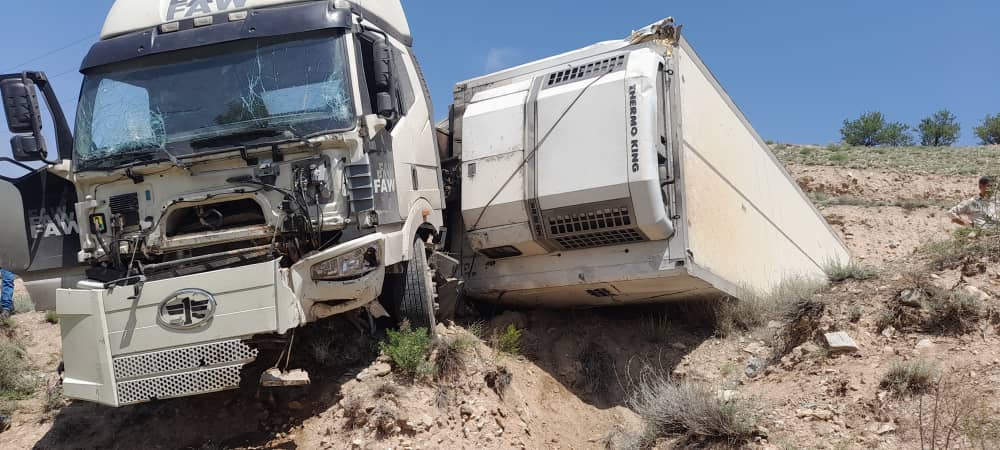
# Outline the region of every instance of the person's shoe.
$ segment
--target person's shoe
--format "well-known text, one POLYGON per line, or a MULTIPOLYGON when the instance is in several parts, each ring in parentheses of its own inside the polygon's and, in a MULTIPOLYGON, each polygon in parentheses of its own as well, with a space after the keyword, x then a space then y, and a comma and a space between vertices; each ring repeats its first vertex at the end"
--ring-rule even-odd
POLYGON ((11 421, 9 417, 7 416, 0 416, 0 433, 6 431, 11 428, 11 421))
POLYGON ((0 321, 4 321, 8 320, 12 316, 12 312, 9 310, 4 310, 0 311, 0 321))

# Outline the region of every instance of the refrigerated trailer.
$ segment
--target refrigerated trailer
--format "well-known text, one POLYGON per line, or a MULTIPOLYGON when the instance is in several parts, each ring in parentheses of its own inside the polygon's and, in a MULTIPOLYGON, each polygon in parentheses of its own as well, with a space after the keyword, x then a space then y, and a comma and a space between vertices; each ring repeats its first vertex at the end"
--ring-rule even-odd
POLYGON ((670 19, 623 40, 602 43, 457 84, 451 126, 454 131, 448 157, 462 160, 461 205, 471 256, 465 256, 466 295, 509 305, 555 307, 646 303, 701 296, 735 295, 745 289, 766 292, 789 278, 825 279, 824 268, 850 259, 846 247, 779 162, 670 19))
MULTIPOLYGON (((449 119, 438 128, 402 6, 399 1, 173 0, 147 3, 118 0, 80 69, 85 78, 72 131, 45 75, 34 71, 0 76, 0 84, 15 160, 46 163, 22 178, 0 180, 0 200, 9 210, 0 229, 0 264, 32 279, 32 294, 53 290, 62 336, 66 396, 116 406, 237 388, 264 342, 292 345, 295 328, 335 315, 388 316, 434 330, 438 299, 464 297, 508 305, 552 308, 636 304, 737 294, 741 288, 766 292, 788 277, 823 279, 825 265, 848 260, 848 251, 780 165, 669 18, 619 40, 606 42, 457 84, 449 119), (56 144, 50 149, 43 132, 37 90, 41 90, 55 128, 56 144)), ((302 381, 268 370, 261 381, 269 386, 302 381)))

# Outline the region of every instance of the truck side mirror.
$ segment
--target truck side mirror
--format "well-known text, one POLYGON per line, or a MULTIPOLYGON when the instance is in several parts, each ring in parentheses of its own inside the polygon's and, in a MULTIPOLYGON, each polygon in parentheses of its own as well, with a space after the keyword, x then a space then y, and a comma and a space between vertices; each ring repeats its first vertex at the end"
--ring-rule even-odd
POLYGON ((33 161, 44 160, 47 154, 44 137, 42 133, 42 117, 34 82, 24 76, 7 78, 0 80, 0 96, 2 96, 3 105, 9 131, 15 134, 11 141, 13 157, 19 161, 33 161))
POLYGON ((374 45, 374 63, 373 65, 376 97, 375 100, 377 112, 380 116, 391 119, 395 117, 397 113, 395 103, 391 94, 393 87, 392 58, 392 51, 388 43, 384 40, 377 40, 374 45))
POLYGON ((15 135, 11 140, 12 156, 17 161, 36 161, 43 160, 44 156, 40 149, 44 147, 44 136, 36 136, 15 135))

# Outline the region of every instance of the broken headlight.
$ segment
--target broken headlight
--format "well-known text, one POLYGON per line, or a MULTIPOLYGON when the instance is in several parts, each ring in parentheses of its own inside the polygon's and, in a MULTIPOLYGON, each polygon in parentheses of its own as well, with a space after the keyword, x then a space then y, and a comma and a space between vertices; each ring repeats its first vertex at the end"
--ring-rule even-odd
POLYGON ((311 270, 311 276, 314 281, 340 281, 359 277, 379 268, 382 260, 382 251, 380 243, 373 243, 367 246, 356 249, 350 252, 314 265, 311 270))

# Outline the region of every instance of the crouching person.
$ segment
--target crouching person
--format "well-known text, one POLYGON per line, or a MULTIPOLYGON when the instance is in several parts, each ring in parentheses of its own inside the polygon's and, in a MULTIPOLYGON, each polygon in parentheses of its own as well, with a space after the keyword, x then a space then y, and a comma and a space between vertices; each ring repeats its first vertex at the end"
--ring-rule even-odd
POLYGON ((953 223, 965 226, 971 226, 979 228, 998 224, 998 213, 1000 213, 1000 203, 995 195, 995 184, 993 178, 988 176, 983 176, 979 181, 979 195, 964 201, 949 210, 949 215, 953 223))

